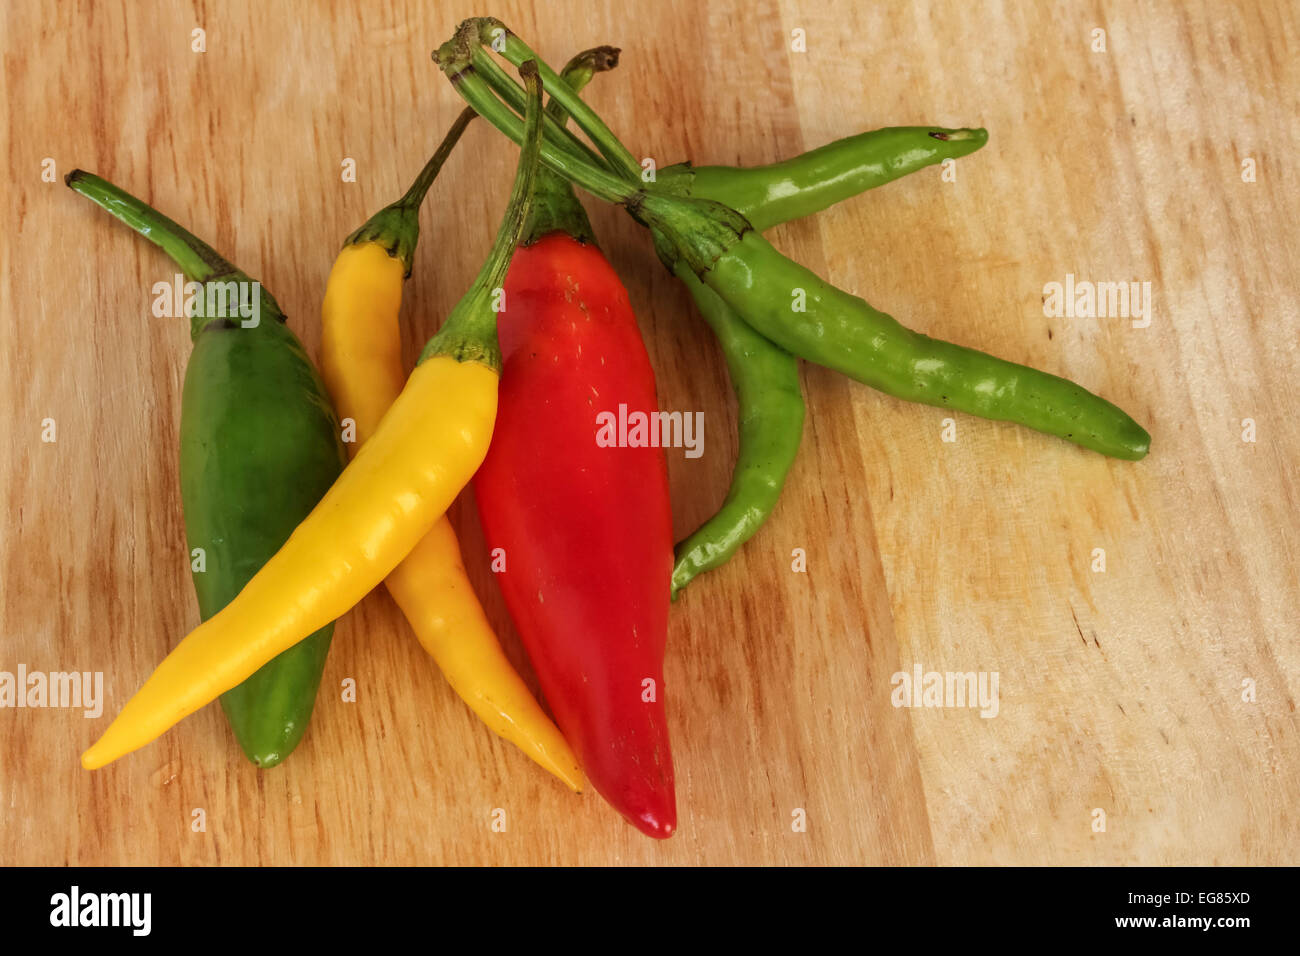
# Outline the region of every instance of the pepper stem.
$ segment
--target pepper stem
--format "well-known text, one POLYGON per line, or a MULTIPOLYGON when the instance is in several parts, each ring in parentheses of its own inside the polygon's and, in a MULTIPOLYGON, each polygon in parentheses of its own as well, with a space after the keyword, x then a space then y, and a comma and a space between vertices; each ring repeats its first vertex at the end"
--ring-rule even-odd
MULTIPOLYGON (((524 60, 531 59, 536 60, 544 86, 571 114, 578 125, 592 140, 614 170, 633 178, 639 178, 640 166, 632 155, 595 112, 581 100, 577 93, 562 82, 560 76, 497 18, 483 17, 469 22, 474 24, 481 44, 489 45, 508 61, 517 66, 524 60)), ((479 67, 491 57, 480 45, 473 49, 473 64, 479 67)))
POLYGON ((571 112, 579 127, 596 143, 604 158, 596 156, 589 147, 561 125, 548 124, 546 132, 548 140, 591 165, 610 169, 633 182, 640 180, 640 165, 594 111, 584 104, 573 89, 566 88, 560 77, 496 18, 472 18, 461 23, 454 37, 434 54, 434 58, 455 82, 457 72, 471 67, 479 73, 496 94, 517 113, 521 112, 522 90, 481 46, 487 44, 509 61, 516 64, 524 59, 537 59, 544 86, 561 105, 571 112))
MULTIPOLYGON (((191 331, 193 339, 213 320, 244 318, 242 295, 255 282, 248 275, 223 257, 205 242, 151 206, 101 177, 77 168, 64 177, 67 186, 92 201, 163 250, 176 264, 188 280, 208 286, 220 286, 219 295, 211 295, 206 288, 202 301, 214 304, 210 314, 199 308, 191 318, 191 331), (236 285, 231 295, 230 285, 236 285)), ((283 321, 283 313, 273 297, 257 283, 260 295, 259 309, 283 321)))
MULTIPOLYGON (((474 45, 475 37, 470 30, 467 35, 466 57, 495 93, 516 113, 522 116, 525 111, 526 95, 524 90, 492 57, 484 55, 474 45)), ((548 118, 544 123, 543 136, 545 141, 594 166, 603 167, 607 165, 604 159, 586 143, 577 138, 563 123, 548 118)))
MULTIPOLYGON (((595 243, 595 236, 586 213, 568 181, 551 169, 544 167, 538 170, 533 210, 523 245, 528 245, 549 234, 561 233, 581 243, 595 243)), ((570 60, 561 73, 561 80, 576 92, 581 90, 596 73, 616 68, 620 50, 607 46, 601 46, 578 54, 570 60)), ((546 108, 546 116, 563 128, 567 123, 568 114, 564 107, 552 96, 546 108)))
MULTIPOLYGON (((576 54, 564 67, 560 75, 560 80, 577 95, 593 78, 595 74, 612 70, 618 66, 621 49, 603 44, 576 54)), ((569 120, 569 110, 552 94, 546 108, 547 116, 563 127, 569 120)))
POLYGON ((419 237, 419 210, 429 189, 469 123, 476 115, 473 110, 467 108, 460 113, 433 154, 402 198, 380 210, 345 240, 344 246, 369 242, 378 243, 392 256, 402 261, 406 278, 411 274, 414 253, 419 237))
POLYGON ((453 310, 441 329, 428 341, 420 357, 420 362, 437 355, 448 355, 459 361, 480 361, 500 373, 501 363, 495 306, 515 249, 522 239, 532 208, 534 186, 542 144, 542 86, 535 63, 526 62, 518 68, 528 94, 520 156, 506 212, 488 257, 470 289, 453 310))
POLYGON ((428 190, 458 142, 465 129, 477 114, 467 108, 458 115, 434 154, 427 162, 402 198, 395 205, 417 208, 421 207, 428 190))
MULTIPOLYGON (((494 93, 492 89, 471 63, 468 49, 461 50, 462 34, 458 33, 457 37, 435 52, 434 59, 448 76, 456 90, 479 115, 517 144, 523 141, 524 125, 519 116, 494 93)), ((547 166, 601 199, 616 204, 625 203, 638 195, 637 187, 567 150, 561 149, 544 140, 541 145, 541 159, 547 166)), ((554 125, 554 120, 546 117, 548 123, 554 125)))
MULTIPOLYGON (((707 271, 720 253, 752 227, 743 215, 717 203, 676 197, 662 191, 644 188, 640 181, 640 167, 603 122, 564 81, 540 61, 536 61, 543 84, 557 102, 567 109, 581 128, 596 142, 618 173, 542 143, 542 157, 547 166, 599 198, 624 206, 631 216, 657 232, 656 248, 667 264, 683 256, 698 275, 707 271)), ((517 143, 521 141, 519 117, 483 77, 492 61, 481 45, 489 43, 510 59, 529 49, 493 17, 463 21, 453 38, 434 53, 434 58, 459 93, 479 114, 517 143)))
POLYGON ((210 246, 181 226, 141 200, 93 173, 77 169, 65 175, 65 184, 101 207, 160 248, 179 266, 188 280, 206 282, 233 275, 243 275, 238 268, 225 259, 210 246))

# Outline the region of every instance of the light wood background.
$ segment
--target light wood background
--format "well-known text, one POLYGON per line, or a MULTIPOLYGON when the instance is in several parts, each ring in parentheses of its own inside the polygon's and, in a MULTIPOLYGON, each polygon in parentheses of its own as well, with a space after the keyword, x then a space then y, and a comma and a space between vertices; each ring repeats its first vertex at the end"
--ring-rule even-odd
MULTIPOLYGON (((0 710, 0 864, 1295 863, 1300 845, 1297 612, 1297 276, 1300 272, 1296 7, 1291 4, 852 3, 848 0, 541 4, 48 2, 14 0, 0 12, 6 173, 0 246, 0 486, 3 508, 0 670, 103 670, 108 704, 99 721, 69 710, 0 710), (464 15, 497 13, 553 63, 601 41, 624 48, 623 66, 594 83, 589 97, 636 153, 669 162, 765 163, 862 129, 901 124, 986 125, 992 139, 945 183, 936 167, 771 235, 780 249, 921 330, 1074 378, 1134 413, 1155 438, 1146 462, 1119 463, 1016 427, 957 417, 955 442, 941 442, 942 411, 895 401, 814 366, 803 371, 809 416, 800 458, 775 518, 729 567, 696 583, 673 612, 666 670, 681 812, 679 834, 659 844, 630 829, 593 793, 575 797, 475 721, 422 653, 386 594, 376 591, 340 623, 309 738, 282 768, 260 773, 242 759, 214 705, 151 746, 96 774, 80 770, 77 756, 196 619, 177 488, 179 388, 189 344, 185 322, 150 317, 151 284, 175 272, 163 255, 61 185, 74 166, 98 171, 186 223, 271 288, 314 355, 323 282, 342 237, 406 186, 461 105, 428 56, 464 15), (1153 283, 1154 321, 1045 319, 1042 286, 1066 277, 1153 283), (1000 713, 891 707, 892 673, 924 670, 999 672, 1000 713), (791 549, 807 549, 808 573, 791 573, 791 549), (42 419, 57 420, 57 443, 40 441, 42 419), (345 677, 358 681, 357 703, 339 700, 345 677), (340 181, 343 158, 356 159, 357 183, 340 181), (491 831, 493 808, 506 810, 508 832, 491 831), (206 30, 206 53, 191 52, 193 28, 206 30), (794 29, 806 30, 807 52, 790 50, 794 29), (791 832, 795 808, 806 810, 807 832, 791 832), (43 159, 54 160, 59 181, 41 181, 43 159)), ((591 201, 594 223, 639 312, 664 408, 705 411, 705 456, 669 455, 677 532, 690 532, 722 499, 733 457, 734 406, 720 355, 635 223, 591 201)), ((517 152, 487 126, 474 126, 433 191, 405 308, 410 358, 470 281, 494 231, 517 152)), ((471 501, 453 511, 481 595, 519 667, 527 667, 488 568, 471 501)))

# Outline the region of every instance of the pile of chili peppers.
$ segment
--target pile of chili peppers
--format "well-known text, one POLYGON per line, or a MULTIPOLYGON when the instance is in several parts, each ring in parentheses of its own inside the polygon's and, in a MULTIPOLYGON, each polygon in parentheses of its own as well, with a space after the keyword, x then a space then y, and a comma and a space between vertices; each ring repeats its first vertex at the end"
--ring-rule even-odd
MULTIPOLYGON (((81 760, 96 769, 153 740, 183 718, 219 696, 237 738, 254 764, 273 767, 298 745, 310 717, 334 622, 382 581, 454 689, 486 724, 576 791, 585 779, 636 828, 661 839, 676 829, 676 807, 663 678, 670 601, 695 577, 724 563, 767 521, 797 452, 804 416, 796 358, 823 364, 894 396, 1032 427, 1110 456, 1137 461, 1148 453, 1149 435, 1122 410, 1067 380, 916 333, 777 252, 760 233, 937 162, 967 155, 986 143, 983 129, 889 128, 852 136, 781 163, 758 168, 671 166, 646 183, 639 162, 577 94, 595 74, 617 65, 618 50, 603 46, 578 55, 558 75, 498 20, 480 17, 464 23, 433 58, 468 105, 406 194, 347 237, 324 290, 321 373, 317 373, 269 292, 259 290, 260 323, 231 307, 195 310, 181 421, 181 490, 202 623, 169 654, 81 760), (662 447, 603 448, 596 440, 601 409, 657 414, 654 375, 625 288, 602 254, 573 186, 621 207, 650 231, 658 258, 686 285, 723 350, 739 403, 739 452, 730 489, 719 511, 675 548, 662 447), (484 266, 408 374, 401 361, 399 319, 403 282, 412 270, 422 201, 463 131, 476 113, 522 147, 504 220, 484 266), (446 509, 472 479, 487 546, 505 562, 495 575, 555 719, 553 724, 509 663, 470 585, 446 509), (488 47, 518 69, 522 84, 503 69, 488 47)), ((98 177, 77 171, 67 183, 160 246, 202 291, 246 287, 250 278, 172 220, 98 177)))

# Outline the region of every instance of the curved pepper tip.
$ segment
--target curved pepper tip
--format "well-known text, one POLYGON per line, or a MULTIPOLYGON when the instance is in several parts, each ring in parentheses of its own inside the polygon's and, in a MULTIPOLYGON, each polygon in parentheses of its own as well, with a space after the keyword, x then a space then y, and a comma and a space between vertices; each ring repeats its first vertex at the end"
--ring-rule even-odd
POLYGON ((1140 461, 1149 454, 1151 443, 1151 438, 1148 431, 1130 419, 1128 433, 1125 437, 1124 443, 1119 450, 1107 453, 1113 456, 1133 461, 1140 461))
POLYGON ((675 796, 671 788, 665 793, 649 795, 651 799, 639 807, 615 804, 621 815, 639 831, 655 839, 667 839, 675 833, 677 824, 675 796))
POLYGON ((636 816, 628 816, 628 820, 641 832, 655 839, 668 839, 673 835, 676 829, 676 823, 675 814, 660 816, 652 812, 648 811, 636 816))
POLYGON ((1139 440, 1135 444, 1134 451, 1137 456, 1135 460, 1139 460, 1149 454, 1151 446, 1151 437, 1148 431, 1140 426, 1137 427, 1140 434, 1139 440))
POLYGON ((569 788, 572 792, 582 794, 584 787, 585 777, 576 759, 570 755, 559 755, 542 759, 534 758, 547 770, 569 788))
POLYGON ((90 747, 83 752, 80 759, 84 769, 91 770, 99 769, 138 749, 153 739, 152 737, 142 741, 130 739, 118 725, 121 715, 119 715, 90 747))

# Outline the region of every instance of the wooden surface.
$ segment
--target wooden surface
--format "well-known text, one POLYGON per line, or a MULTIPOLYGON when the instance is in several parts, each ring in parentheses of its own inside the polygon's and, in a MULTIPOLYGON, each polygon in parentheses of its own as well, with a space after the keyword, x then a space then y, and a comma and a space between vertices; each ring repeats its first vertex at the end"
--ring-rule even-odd
MULTIPOLYGON (((13 1, 0 12, 6 107, 0 149, 8 170, 0 244, 0 494, 4 505, 0 669, 103 671, 107 703, 98 721, 67 709, 0 709, 0 864, 676 863, 1295 863, 1300 845, 1297 612, 1297 276, 1300 272, 1296 12, 1293 4, 866 4, 829 0, 701 4, 457 3, 314 4, 13 1), (589 98, 640 157, 730 163, 766 162, 862 129, 901 124, 986 125, 991 141, 945 181, 936 167, 771 235, 780 249, 918 329, 1071 377, 1128 409, 1153 432, 1153 454, 1139 465, 1109 460, 1020 428, 956 416, 956 442, 941 441, 945 413, 888 398, 817 367, 803 368, 809 418, 799 461, 775 518, 729 567, 696 583, 672 614, 667 673, 681 828, 666 844, 640 837, 593 793, 575 797, 476 722, 419 648, 387 595, 376 591, 339 624, 310 736, 284 767, 260 773, 242 759, 216 706, 204 709, 148 748, 93 774, 76 757, 196 619, 176 481, 179 386, 189 347, 185 322, 150 317, 151 285, 175 272, 163 255, 61 185, 76 165, 101 173, 186 223, 272 289, 314 356, 323 281, 343 236, 403 189, 461 105, 428 55, 470 13, 497 13, 554 63, 601 41, 624 48, 620 70, 593 83, 589 98), (1043 287, 1066 277, 1153 283, 1152 323, 1044 317, 1043 287), (998 672, 1000 711, 893 708, 891 675, 923 670, 998 672), (808 573, 791 572, 793 548, 807 549, 808 573), (206 30, 206 53, 191 52, 193 28, 206 30), (341 182, 343 159, 356 160, 357 182, 341 182), (56 420, 56 443, 40 441, 44 418, 56 420), (355 704, 339 699, 347 677, 358 682, 355 704), (492 832, 493 809, 506 810, 507 832, 492 832), (806 30, 807 52, 790 50, 794 29, 806 30), (41 181, 47 156, 59 181, 41 181)), ((592 219, 639 312, 664 408, 705 412, 705 455, 669 454, 676 531, 686 534, 721 501, 733 456, 734 406, 719 353, 635 223, 591 200, 592 219)), ((482 124, 472 129, 433 191, 404 311, 410 358, 467 285, 490 242, 517 152, 482 124)), ((527 668, 486 562, 471 501, 453 510, 478 589, 514 659, 527 668)))

